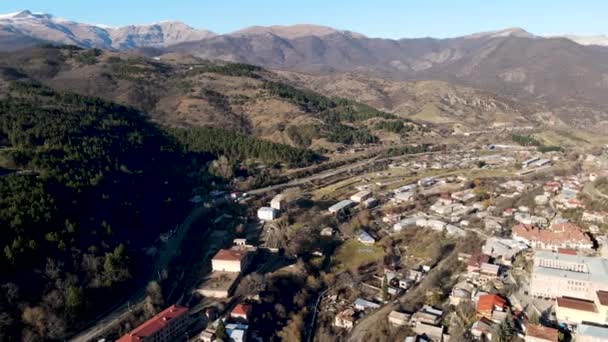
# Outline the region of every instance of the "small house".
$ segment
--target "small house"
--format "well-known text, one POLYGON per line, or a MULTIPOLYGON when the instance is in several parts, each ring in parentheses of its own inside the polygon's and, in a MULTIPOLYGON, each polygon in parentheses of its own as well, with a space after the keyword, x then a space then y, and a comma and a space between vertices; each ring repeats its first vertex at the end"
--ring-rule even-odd
POLYGON ((270 207, 262 207, 258 209, 257 214, 258 218, 265 221, 271 221, 277 218, 278 216, 278 210, 270 207))
POLYGON ((354 306, 355 304, 355 309, 361 311, 366 311, 364 310, 369 309, 373 310, 376 309, 380 307, 380 305, 376 303, 375 303, 361 298, 357 298, 355 301, 354 306))
POLYGON ((364 244, 373 244, 375 243, 375 239, 366 231, 365 230, 361 230, 358 235, 357 238, 358 241, 364 244))
POLYGON ((360 203, 367 199, 371 197, 371 192, 366 190, 362 191, 360 191, 350 197, 350 200, 356 203, 360 203))

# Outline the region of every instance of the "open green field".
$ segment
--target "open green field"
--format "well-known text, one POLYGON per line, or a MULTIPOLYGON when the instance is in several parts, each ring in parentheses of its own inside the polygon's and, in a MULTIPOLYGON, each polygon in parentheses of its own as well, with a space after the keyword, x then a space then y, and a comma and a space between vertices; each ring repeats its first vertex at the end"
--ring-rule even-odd
POLYGON ((345 242, 338 249, 334 255, 332 268, 334 272, 338 272, 350 269, 351 270, 355 270, 360 266, 372 262, 380 261, 383 258, 384 254, 382 247, 374 245, 366 245, 361 243, 355 239, 352 239, 345 242))
POLYGON ((566 130, 546 130, 532 135, 544 144, 548 146, 575 147, 583 147, 604 145, 608 143, 608 138, 602 135, 596 134, 578 129, 573 128, 566 130))

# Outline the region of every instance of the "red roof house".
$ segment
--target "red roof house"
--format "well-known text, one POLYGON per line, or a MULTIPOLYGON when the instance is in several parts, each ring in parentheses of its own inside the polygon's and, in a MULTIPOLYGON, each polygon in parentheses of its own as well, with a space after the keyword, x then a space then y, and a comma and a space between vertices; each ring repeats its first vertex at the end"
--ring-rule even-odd
POLYGON ((482 264, 487 263, 489 262, 490 258, 490 256, 485 254, 476 253, 476 254, 471 255, 467 262, 467 271, 470 273, 479 273, 481 269, 482 264))
POLYGON ((545 342, 558 342, 558 330, 553 328, 542 326, 540 325, 526 324, 525 329, 526 327, 526 341, 545 342))
POLYGON ((252 306, 248 304, 237 304, 230 313, 230 317, 233 319, 248 321, 252 310, 252 306))
POLYGON ((494 311, 499 311, 504 312, 507 308, 507 301, 499 295, 495 294, 487 294, 479 297, 476 308, 477 313, 479 317, 491 318, 494 311))
POLYGON ((188 326, 188 308, 177 305, 173 305, 153 317, 120 338, 117 342, 139 342, 156 341, 160 342, 169 341, 174 341, 178 339, 185 333, 188 326))

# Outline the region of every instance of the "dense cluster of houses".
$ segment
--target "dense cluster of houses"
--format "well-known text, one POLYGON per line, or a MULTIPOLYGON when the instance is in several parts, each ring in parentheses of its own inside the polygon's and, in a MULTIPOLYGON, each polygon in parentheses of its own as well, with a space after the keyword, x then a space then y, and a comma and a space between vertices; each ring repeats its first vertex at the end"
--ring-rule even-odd
MULTIPOLYGON (((592 173, 564 177, 557 176, 546 182, 527 180, 511 180, 501 183, 494 189, 487 189, 490 198, 516 199, 532 191, 536 193, 528 204, 499 210, 484 202, 476 189, 463 186, 458 190, 442 193, 428 208, 406 215, 391 213, 385 215, 381 220, 390 226, 389 232, 396 233, 415 227, 433 230, 457 237, 463 237, 466 231, 475 227, 476 231, 487 234, 481 252, 471 255, 459 255, 467 270, 452 288, 449 299, 451 305, 456 306, 463 302, 473 303, 478 318, 470 327, 470 332, 475 338, 491 340, 506 319, 515 319, 520 336, 527 341, 557 341, 560 334, 557 326, 545 326, 530 323, 518 298, 504 297, 487 289, 499 289, 514 283, 509 275, 517 258, 533 260, 527 296, 553 299, 554 320, 569 327, 578 340, 599 341, 598 336, 608 336, 608 329, 597 324, 608 325, 608 281, 608 275, 608 260, 590 255, 600 252, 608 256, 608 238, 603 238, 598 227, 606 222, 606 213, 586 210, 578 197, 585 183, 595 178, 592 173), (579 223, 563 218, 560 212, 573 209, 583 210, 579 223), (554 266, 564 262, 568 259, 568 266, 554 266), (505 231, 512 235, 505 236, 505 231), (515 299, 515 306, 510 302, 515 299)), ((434 314, 438 318, 444 317, 441 310, 426 306, 416 312, 391 311, 387 319, 392 326, 408 326, 416 334, 405 341, 442 341, 448 338, 446 329, 435 321, 416 319, 434 314)), ((350 330, 367 313, 383 303, 379 295, 371 299, 361 299, 349 304, 345 302, 336 312, 334 326, 350 330)), ((390 202, 395 204, 412 203, 418 194, 447 183, 466 184, 466 178, 448 180, 444 178, 424 178, 417 182, 401 186, 390 191, 390 202)), ((551 164, 552 160, 534 157, 521 163, 523 168, 539 170, 551 164)), ((401 279, 399 283, 387 272, 392 295, 406 291, 412 285, 401 279)), ((437 168, 436 160, 418 161, 407 164, 418 169, 437 168)), ((363 243, 375 243, 374 239, 365 231, 357 238, 363 243)), ((366 191, 350 198, 347 207, 356 205, 355 197, 372 196, 366 191)), ((498 159, 512 164, 513 160, 498 159)), ((375 284, 379 293, 380 286, 375 284)))
MULTIPOLYGON (((557 342, 562 332, 567 331, 576 337, 576 341, 608 341, 608 258, 608 238, 602 234, 608 213, 586 209, 579 195, 586 183, 595 179, 598 175, 581 173, 573 176, 555 176, 546 181, 525 180, 508 180, 485 188, 461 176, 427 177, 414 182, 405 182, 389 187, 360 186, 328 207, 326 215, 339 215, 362 209, 411 208, 402 212, 386 211, 380 222, 370 229, 360 229, 347 237, 366 245, 373 245, 385 235, 397 236, 405 231, 416 228, 439 232, 450 238, 462 238, 470 231, 477 233, 485 241, 479 252, 457 255, 464 268, 454 276, 446 306, 421 305, 416 311, 391 310, 386 318, 391 326, 396 328, 407 327, 411 334, 404 341, 411 342, 424 341, 441 342, 450 340, 450 324, 456 307, 469 304, 474 310, 474 316, 467 326, 467 332, 478 340, 495 340, 504 324, 514 322, 521 338, 529 342, 557 342), (534 300, 541 300, 550 304, 549 310, 540 322, 531 323, 529 310, 534 300), (422 208, 414 203, 421 194, 431 199, 422 208), (506 294, 503 289, 514 285, 527 289, 506 294), (524 203, 511 204, 529 193, 534 194, 524 203), (509 207, 494 205, 501 200, 507 201, 509 207), (579 216, 565 215, 565 211, 577 211, 579 216)), ((320 298, 319 310, 331 314, 331 324, 336 330, 345 331, 353 329, 360 320, 420 285, 433 267, 419 262, 415 267, 395 266, 373 271, 361 270, 357 283, 348 286, 358 291, 351 297, 340 292, 332 292, 320 298)), ((419 171, 427 169, 498 168, 511 167, 523 159, 519 173, 537 172, 551 165, 555 161, 524 150, 523 158, 489 153, 460 152, 455 155, 443 154, 429 155, 391 167, 419 171)), ((244 239, 235 239, 232 247, 218 251, 211 260, 212 272, 197 291, 204 297, 225 299, 231 297, 237 284, 257 253, 257 247, 248 245, 244 239)), ((211 322, 199 336, 202 341, 214 341, 220 324, 231 341, 244 341, 249 339, 252 308, 247 302, 235 301, 221 317, 209 317, 211 322)), ((155 340, 164 341, 165 331, 180 331, 187 317, 181 307, 172 307, 168 313, 164 311, 145 327, 131 332, 131 336, 142 336, 142 331, 153 331, 155 340), (172 315, 171 323, 163 322, 163 315, 172 315)), ((263 223, 277 219, 289 205, 289 200, 282 193, 257 210, 257 216, 263 223)), ((319 228, 321 237, 333 237, 338 231, 332 227, 319 228)), ((123 341, 135 341, 124 336, 123 341)))

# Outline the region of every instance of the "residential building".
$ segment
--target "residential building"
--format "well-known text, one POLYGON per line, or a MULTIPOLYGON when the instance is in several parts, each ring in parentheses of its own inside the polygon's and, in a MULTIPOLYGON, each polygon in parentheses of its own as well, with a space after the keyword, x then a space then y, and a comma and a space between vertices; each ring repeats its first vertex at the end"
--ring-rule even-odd
POLYGON ((420 322, 432 325, 436 325, 440 322, 443 315, 443 311, 439 310, 427 305, 426 305, 412 315, 412 323, 416 323, 420 322))
POLYGON ((467 267, 467 272, 470 274, 477 274, 480 272, 482 264, 490 262, 489 261, 491 256, 484 254, 477 253, 472 255, 471 256, 466 263, 467 267))
POLYGON ((265 221, 271 221, 277 218, 279 213, 278 210, 270 207, 262 207, 258 209, 257 214, 258 218, 265 221))
POLYGON ((358 234, 357 236, 357 240, 362 243, 365 244, 373 244, 375 243, 375 239, 366 231, 365 230, 361 230, 358 234))
POLYGON ((354 202, 350 200, 343 200, 328 208, 329 212, 332 213, 338 213, 343 211, 353 206, 354 202))
POLYGON ((443 339, 443 326, 434 325, 422 322, 416 322, 415 326, 414 326, 413 330, 416 334, 425 336, 435 342, 441 342, 443 339))
POLYGON ((570 297, 594 301, 597 291, 608 289, 608 259, 600 257, 592 257, 559 253, 544 251, 537 251, 535 254, 530 286, 530 294, 534 296, 541 297, 555 298, 560 297, 570 297))
POLYGON ((357 298, 355 301, 354 305, 356 310, 363 311, 367 309, 371 309, 372 310, 376 309, 380 307, 380 305, 376 303, 375 303, 361 298, 357 298))
POLYGON ((393 230, 397 232, 402 230, 407 227, 414 226, 415 226, 418 219, 417 217, 409 217, 402 220, 401 220, 393 225, 393 230))
POLYGON ((525 326, 525 342, 558 342, 558 330, 553 328, 543 326, 539 325, 527 324, 525 326))
POLYGON ((164 310, 120 338, 116 342, 156 342, 185 341, 188 327, 191 321, 188 312, 188 308, 177 305, 173 305, 164 310))
POLYGON ((533 248, 554 250, 555 251, 559 248, 586 249, 593 249, 593 241, 585 234, 581 228, 574 224, 570 223, 561 223, 559 224, 554 224, 550 227, 546 229, 541 229, 534 226, 521 224, 515 225, 512 229, 512 237, 516 240, 525 243, 533 248))
POLYGON ((215 341, 215 329, 208 327, 204 330, 204 331, 199 334, 199 340, 203 341, 204 342, 210 342, 215 341))
POLYGON ((360 203, 367 199, 371 197, 371 193, 370 191, 362 190, 364 191, 360 191, 350 197, 350 200, 356 203, 360 203))
POLYGON ((341 328, 348 329, 352 329, 354 325, 355 319, 355 313, 353 309, 349 308, 339 313, 335 316, 334 322, 334 326, 341 328))
POLYGON ((482 263, 479 272, 480 276, 484 277, 486 279, 493 279, 497 277, 498 277, 500 271, 500 267, 501 266, 488 263, 482 263))
POLYGON ((411 191, 406 191, 402 192, 399 192, 395 193, 393 197, 393 201, 398 202, 396 203, 407 202, 413 200, 414 197, 414 193, 411 191))
POLYGON ((220 272, 235 272, 240 273, 247 267, 251 257, 251 253, 244 249, 231 248, 233 249, 221 249, 212 259, 212 270, 220 272))
POLYGON ((473 190, 471 189, 461 191, 452 193, 451 196, 452 198, 461 202, 465 203, 469 202, 473 200, 477 197, 473 190))
POLYGON ((329 237, 333 236, 334 232, 334 229, 330 227, 325 227, 327 228, 323 228, 320 233, 321 236, 329 236, 329 237))
POLYGON ((467 281, 461 281, 452 287, 452 290, 450 296, 450 304, 456 306, 462 302, 471 300, 473 291, 474 291, 475 287, 473 284, 467 281))
POLYGON ((368 198, 362 202, 363 207, 366 208, 372 208, 377 206, 378 204, 378 200, 374 198, 368 198))
POLYGON ((482 248, 482 253, 489 255, 494 258, 497 263, 507 266, 511 265, 516 255, 522 251, 528 248, 528 247, 525 243, 512 239, 493 237, 489 237, 482 248))
POLYGON ((271 200, 270 205, 271 208, 279 211, 285 209, 285 196, 282 194, 278 194, 271 200))
POLYGON ((484 338, 489 341, 493 340, 492 339, 492 334, 495 329, 496 323, 490 319, 482 317, 472 324, 471 330, 471 334, 478 339, 484 338))
POLYGON ((427 177, 429 178, 424 178, 418 181, 418 185, 422 187, 429 187, 435 184, 436 183, 436 179, 432 177, 427 177))
POLYGON ((410 321, 412 315, 407 313, 405 313, 393 310, 394 311, 391 311, 388 317, 388 320, 391 325, 395 327, 408 325, 410 321))
POLYGON ((479 296, 476 306, 476 310, 478 317, 484 317, 489 319, 493 319, 492 318, 494 311, 505 312, 507 308, 507 301, 499 295, 495 294, 486 294, 479 296))
POLYGON ((558 297, 555 310, 558 321, 570 324, 579 324, 583 322, 587 322, 601 324, 608 324, 608 291, 597 291, 593 300, 588 300, 566 297, 558 297))
POLYGON ((248 322, 251 314, 252 306, 248 304, 242 304, 238 303, 231 311, 229 315, 231 319, 244 322, 248 322))

